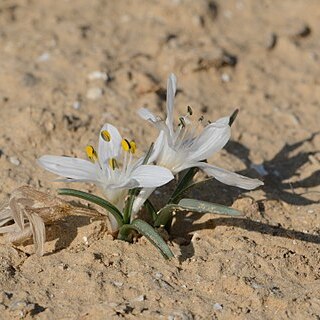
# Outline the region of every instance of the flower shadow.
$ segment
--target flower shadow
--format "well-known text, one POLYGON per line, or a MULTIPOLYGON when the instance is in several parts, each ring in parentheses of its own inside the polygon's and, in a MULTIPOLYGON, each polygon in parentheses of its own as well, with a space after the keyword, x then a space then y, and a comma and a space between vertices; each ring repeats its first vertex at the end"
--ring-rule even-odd
MULTIPOLYGON (((314 139, 320 132, 316 132, 308 138, 292 144, 286 144, 271 160, 267 160, 258 166, 251 162, 249 155, 249 149, 241 143, 230 140, 225 148, 227 152, 244 162, 247 168, 237 173, 252 177, 260 172, 264 173, 264 179, 265 185, 261 188, 265 193, 265 201, 272 200, 277 200, 290 204, 300 206, 319 203, 320 201, 306 198, 304 194, 299 194, 295 193, 295 188, 314 188, 320 185, 320 170, 315 171, 305 178, 291 183, 285 182, 298 174, 300 169, 310 161, 310 157, 320 151, 300 151, 299 149, 309 142, 313 142, 314 139)), ((242 217, 238 218, 218 216, 209 220, 203 222, 203 214, 193 212, 186 215, 186 212, 178 212, 171 230, 173 242, 177 242, 180 246, 181 254, 180 260, 185 260, 195 255, 192 238, 194 232, 204 229, 213 229, 218 226, 232 226, 247 230, 285 238, 320 244, 320 235, 314 235, 295 230, 285 228, 279 225, 273 225, 266 222, 259 222, 242 217), (186 239, 185 243, 181 244, 181 238, 186 239)), ((247 192, 238 188, 224 185, 215 179, 210 179, 205 183, 201 183, 191 190, 187 197, 195 198, 203 201, 216 202, 219 198, 219 203, 230 207, 243 194, 247 192)), ((262 219, 264 216, 264 212, 259 208, 262 219)), ((262 201, 258 201, 259 206, 263 206, 262 201)))
POLYGON ((249 157, 249 149, 241 143, 230 140, 225 148, 227 152, 240 159, 246 165, 246 169, 239 172, 241 174, 246 174, 250 170, 254 170, 263 175, 265 184, 262 188, 265 193, 267 199, 280 200, 289 204, 298 205, 307 205, 317 203, 319 203, 320 200, 313 200, 306 198, 304 194, 297 194, 295 191, 296 188, 312 188, 320 185, 320 170, 315 171, 311 175, 296 182, 291 183, 286 181, 298 174, 299 169, 306 165, 310 160, 310 156, 314 155, 320 152, 320 150, 306 152, 306 151, 297 152, 300 147, 309 142, 312 142, 314 139, 320 132, 315 132, 308 138, 292 144, 285 144, 271 160, 267 160, 258 165, 252 163, 249 157))
POLYGON ((176 216, 176 221, 172 228, 172 235, 177 238, 182 237, 186 238, 187 240, 184 245, 180 245, 181 256, 178 258, 182 262, 194 256, 195 252, 193 244, 193 237, 195 232, 201 230, 212 230, 219 226, 235 227, 249 231, 257 232, 262 234, 295 240, 307 242, 309 243, 320 244, 320 235, 310 234, 296 230, 284 228, 280 224, 272 225, 264 222, 256 221, 243 217, 236 218, 230 217, 218 217, 207 219, 202 222, 196 222, 202 220, 203 214, 199 213, 193 213, 189 214, 187 220, 184 212, 179 212, 176 216))

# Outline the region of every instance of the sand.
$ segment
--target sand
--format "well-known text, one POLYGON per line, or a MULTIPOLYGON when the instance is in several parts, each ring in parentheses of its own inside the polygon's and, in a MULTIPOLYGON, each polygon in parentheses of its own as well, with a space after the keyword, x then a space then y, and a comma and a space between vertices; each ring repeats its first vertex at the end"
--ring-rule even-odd
MULTIPOLYGON (((36 166, 36 159, 45 154, 85 157, 84 147, 88 144, 96 145, 100 128, 106 121, 116 125, 124 136, 135 139, 141 154, 157 135, 156 130, 137 116, 137 111, 142 105, 165 118, 165 87, 167 75, 172 71, 178 76, 178 93, 176 99, 176 116, 186 113, 187 104, 192 107, 196 118, 203 114, 206 121, 229 115, 237 108, 241 110, 232 130, 232 138, 225 148, 208 161, 221 167, 264 180, 265 186, 254 191, 247 192, 212 181, 192 191, 189 196, 234 207, 244 212, 244 218, 235 218, 182 212, 177 214, 168 243, 176 257, 167 262, 144 237, 132 244, 114 240, 105 232, 103 223, 84 217, 70 216, 49 227, 44 257, 36 257, 32 242, 15 247, 0 239, 0 319, 207 319, 320 319, 320 211, 319 206, 320 186, 320 102, 320 5, 318 0, 275 1, 257 0, 193 1, 189 0, 137 1, 78 0, 70 1, 2 0, 0 4, 0 138, 1 198, 6 201, 13 190, 25 184, 54 195, 58 187, 67 187, 64 183, 52 182, 55 176, 36 166)), ((80 190, 100 192, 89 184, 74 184, 80 190)), ((160 190, 158 205, 168 196, 168 190, 160 190)))

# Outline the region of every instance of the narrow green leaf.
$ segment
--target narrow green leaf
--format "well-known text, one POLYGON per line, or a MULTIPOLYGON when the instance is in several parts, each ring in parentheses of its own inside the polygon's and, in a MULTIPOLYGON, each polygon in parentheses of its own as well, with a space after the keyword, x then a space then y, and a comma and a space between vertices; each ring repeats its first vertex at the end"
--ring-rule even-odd
POLYGON ((124 210, 123 211, 123 218, 124 224, 130 223, 132 209, 134 201, 136 197, 139 193, 141 189, 142 188, 135 188, 130 190, 126 201, 124 210))
MULTIPOLYGON (((127 198, 123 212, 123 220, 124 224, 126 224, 130 223, 132 211, 133 204, 136 197, 139 193, 141 189, 142 188, 135 188, 130 190, 127 198)), ((154 143, 152 143, 149 148, 144 159, 142 164, 144 165, 147 164, 150 157, 153 151, 154 145, 154 143)))
POLYGON ((83 199, 96 204, 102 207, 112 214, 115 218, 117 222, 119 227, 123 225, 123 220, 121 212, 112 204, 106 200, 100 197, 81 191, 73 189, 63 188, 59 189, 58 190, 58 194, 71 196, 83 199))
POLYGON ((198 187, 203 184, 208 182, 209 181, 215 179, 212 177, 198 182, 194 182, 190 181, 190 182, 186 187, 182 188, 177 197, 175 197, 171 203, 178 203, 180 198, 187 192, 192 188, 198 187))
POLYGON ((151 201, 148 199, 147 199, 144 204, 145 207, 149 213, 152 218, 153 223, 157 218, 157 212, 151 201))
POLYGON ((183 207, 187 210, 203 213, 211 213, 224 215, 239 216, 243 215, 243 213, 235 209, 225 206, 222 205, 209 202, 186 198, 179 201, 179 207, 183 207))
POLYGON ((154 143, 152 142, 150 146, 144 159, 142 164, 144 165, 147 164, 150 157, 153 151, 154 147, 154 143))
POLYGON ((153 227, 143 220, 137 219, 130 224, 123 225, 119 232, 121 233, 122 237, 126 237, 128 234, 130 229, 134 229, 142 235, 146 237, 160 252, 163 256, 164 258, 169 259, 173 257, 174 256, 172 252, 166 243, 163 239, 156 231, 153 227))
POLYGON ((195 175, 198 171, 199 169, 195 167, 188 169, 185 174, 179 182, 176 188, 172 194, 168 202, 169 203, 177 203, 180 197, 184 191, 192 181, 195 175))
POLYGON ((243 213, 235 209, 225 206, 218 204, 186 198, 181 200, 178 204, 169 204, 164 207, 158 211, 157 216, 154 222, 154 226, 157 227, 164 226, 168 227, 168 225, 172 218, 172 213, 175 211, 190 211, 202 213, 208 213, 225 215, 238 216, 244 215, 243 213))

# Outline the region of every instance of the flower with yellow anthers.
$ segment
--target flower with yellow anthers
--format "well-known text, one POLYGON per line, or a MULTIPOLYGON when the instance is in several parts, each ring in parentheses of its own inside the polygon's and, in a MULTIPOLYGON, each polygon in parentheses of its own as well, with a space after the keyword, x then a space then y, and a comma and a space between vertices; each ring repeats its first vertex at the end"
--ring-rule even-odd
MULTIPOLYGON (((135 161, 134 156, 136 149, 136 145, 134 141, 130 141, 122 138, 118 130, 110 124, 105 124, 100 132, 99 139, 98 150, 96 150, 90 145, 86 147, 86 151, 89 161, 77 158, 62 156, 58 156, 44 155, 38 159, 38 162, 44 169, 66 178, 61 181, 72 182, 88 182, 93 183, 101 187, 104 192, 106 199, 116 206, 121 211, 123 208, 125 198, 129 189, 136 188, 155 188, 165 184, 174 178, 169 169, 154 165, 147 165, 143 164, 143 157, 135 161)), ((117 231, 117 226, 115 221, 111 215, 112 231, 117 231)))
MULTIPOLYGON (((198 136, 197 133, 197 128, 204 118, 202 117, 198 120, 196 126, 191 122, 192 110, 189 106, 187 114, 179 118, 179 124, 175 129, 173 119, 174 103, 174 99, 176 91, 176 78, 174 74, 170 74, 167 83, 167 100, 166 104, 167 112, 167 117, 165 121, 154 115, 148 110, 144 108, 139 110, 139 115, 150 122, 157 127, 160 132, 154 147, 154 151, 149 160, 149 164, 153 162, 159 165, 170 169, 174 175, 185 169, 196 167, 200 168, 207 174, 228 185, 235 186, 245 189, 250 190, 262 185, 264 183, 257 179, 252 179, 224 169, 211 165, 204 161, 215 153, 221 150, 228 141, 231 134, 230 126, 233 120, 231 117, 224 117, 214 122, 209 123, 198 136)), ((150 194, 153 189, 146 189, 141 191, 139 196, 136 200, 134 206, 134 211, 136 211, 150 194)))

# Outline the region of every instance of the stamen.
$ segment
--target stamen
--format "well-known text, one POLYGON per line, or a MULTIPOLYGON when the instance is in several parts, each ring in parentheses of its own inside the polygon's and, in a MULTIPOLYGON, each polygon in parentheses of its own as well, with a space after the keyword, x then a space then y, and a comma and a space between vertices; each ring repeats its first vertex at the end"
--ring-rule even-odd
POLYGON ((240 109, 236 109, 232 114, 229 119, 229 124, 230 128, 231 126, 235 120, 238 114, 239 110, 240 109))
POLYGON ((187 106, 187 111, 190 116, 193 114, 193 111, 191 107, 189 106, 187 106))
POLYGON ((102 132, 101 130, 101 135, 102 139, 108 142, 112 141, 111 140, 111 136, 110 134, 107 130, 103 130, 102 132))
POLYGON ((204 116, 203 115, 197 120, 200 122, 202 122, 204 120, 204 116))
POLYGON ((117 159, 111 158, 109 160, 109 165, 112 170, 116 170, 114 169, 119 168, 119 166, 116 160, 117 159))
POLYGON ((122 139, 121 143, 123 150, 128 152, 129 150, 130 152, 131 146, 130 142, 126 139, 122 139))
POLYGON ((186 123, 184 117, 180 117, 179 119, 180 123, 180 124, 184 129, 186 127, 186 123))
POLYGON ((90 145, 89 144, 86 148, 86 152, 89 159, 93 162, 97 161, 98 160, 98 156, 94 148, 90 145))
POLYGON ((133 155, 135 153, 137 148, 136 145, 135 141, 133 140, 130 141, 130 145, 131 147, 130 151, 133 155))

